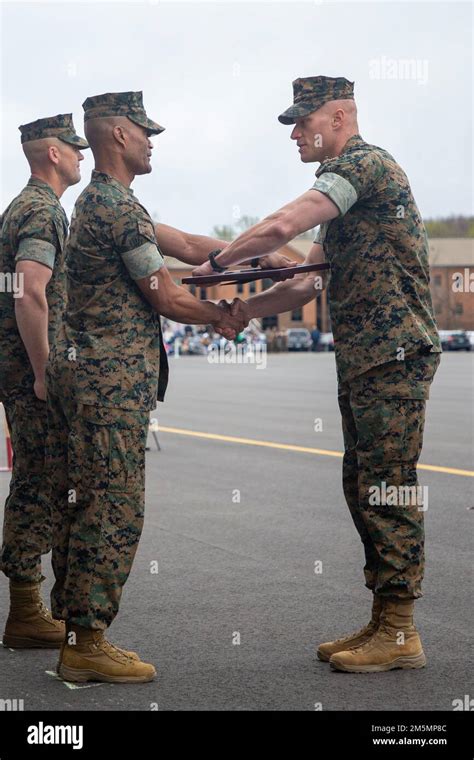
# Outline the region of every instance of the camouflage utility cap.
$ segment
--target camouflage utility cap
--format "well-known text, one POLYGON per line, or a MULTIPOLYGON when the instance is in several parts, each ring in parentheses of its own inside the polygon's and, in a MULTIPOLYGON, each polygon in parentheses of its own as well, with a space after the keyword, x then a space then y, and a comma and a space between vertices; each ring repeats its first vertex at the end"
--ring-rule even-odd
POLYGON ((284 111, 278 118, 280 122, 287 125, 295 123, 297 118, 303 117, 317 110, 327 102, 334 100, 347 99, 354 99, 354 83, 343 77, 312 76, 314 77, 298 78, 293 81, 294 104, 284 111))
POLYGON ((42 118, 32 122, 19 126, 22 144, 31 141, 51 137, 55 137, 63 141, 73 145, 81 149, 85 149, 89 147, 88 141, 76 134, 71 113, 68 114, 59 114, 55 116, 42 118))
POLYGON ((161 133, 165 128, 148 118, 143 103, 143 95, 141 91, 136 92, 130 91, 131 92, 111 93, 107 93, 87 98, 82 105, 84 110, 84 121, 91 119, 115 116, 125 116, 135 123, 143 127, 147 130, 149 135, 153 135, 161 133))

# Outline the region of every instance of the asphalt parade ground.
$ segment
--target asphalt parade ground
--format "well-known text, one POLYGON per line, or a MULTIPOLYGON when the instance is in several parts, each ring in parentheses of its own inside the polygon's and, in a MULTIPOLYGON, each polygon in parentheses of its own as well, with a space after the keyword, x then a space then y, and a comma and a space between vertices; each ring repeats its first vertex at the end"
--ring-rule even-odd
MULTIPOLYGON (((268 354, 266 367, 249 364, 210 364, 205 357, 170 358, 170 385, 165 403, 151 416, 158 420, 160 452, 151 433, 147 456, 145 528, 118 615, 107 635, 112 641, 134 651, 158 668, 156 681, 142 685, 68 684, 55 678, 56 651, 46 650, 14 651, 0 647, 0 699, 23 700, 23 710, 371 710, 453 710, 457 701, 474 694, 472 679, 472 524, 474 520, 473 475, 473 357, 467 353, 445 353, 428 401, 424 446, 419 473, 420 484, 428 487, 429 506, 425 514, 427 559, 423 598, 416 604, 416 619, 428 661, 425 669, 356 675, 334 672, 314 656, 317 644, 361 627, 368 620, 370 593, 364 588, 362 547, 344 501, 341 483, 342 444, 333 354, 268 354)), ((7 611, 7 581, 3 575, 0 581, 0 608, 2 629, 7 611)), ((47 602, 53 578, 48 556, 44 560, 44 591, 47 602)), ((0 499, 2 506, 8 489, 8 474, 0 473, 0 499)))

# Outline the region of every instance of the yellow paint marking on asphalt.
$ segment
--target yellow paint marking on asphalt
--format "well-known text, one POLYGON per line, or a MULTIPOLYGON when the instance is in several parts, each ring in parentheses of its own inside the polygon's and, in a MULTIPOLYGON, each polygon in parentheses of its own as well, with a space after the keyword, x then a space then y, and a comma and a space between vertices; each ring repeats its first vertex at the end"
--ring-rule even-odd
MULTIPOLYGON (((342 458, 344 452, 309 447, 258 440, 203 432, 171 427, 165 427, 159 426, 159 432, 164 433, 169 433, 239 444, 264 447, 290 451, 342 458)), ((423 464, 418 464, 418 469, 463 476, 474 477, 474 471, 447 467, 423 464)))
POLYGON ((429 471, 451 474, 470 477, 474 477, 474 471, 448 467, 432 465, 422 464, 418 464, 416 469, 421 469, 429 471))

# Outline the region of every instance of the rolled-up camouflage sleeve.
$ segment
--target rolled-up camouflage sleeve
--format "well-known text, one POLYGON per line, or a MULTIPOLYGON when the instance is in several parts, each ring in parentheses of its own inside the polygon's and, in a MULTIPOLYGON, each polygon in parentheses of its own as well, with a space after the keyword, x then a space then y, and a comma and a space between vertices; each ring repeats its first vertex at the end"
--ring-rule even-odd
POLYGON ((347 156, 343 155, 330 161, 317 178, 312 188, 321 192, 329 197, 336 204, 342 216, 358 201, 371 195, 378 181, 385 174, 385 168, 379 156, 374 152, 365 151, 347 156))
POLYGON ((57 252, 60 250, 60 241, 58 231, 58 220, 56 220, 56 210, 46 206, 42 208, 36 209, 25 217, 17 232, 17 246, 15 258, 15 263, 27 260, 39 263, 53 269, 57 252))
POLYGON ((319 225, 316 231, 315 236, 313 243, 316 244, 323 245, 327 227, 329 225, 326 223, 322 223, 324 224, 319 225))
POLYGON ((149 276, 160 269, 165 263, 157 242, 153 225, 151 219, 145 215, 137 215, 134 211, 120 216, 113 224, 112 232, 116 250, 120 255, 132 279, 137 280, 149 276))

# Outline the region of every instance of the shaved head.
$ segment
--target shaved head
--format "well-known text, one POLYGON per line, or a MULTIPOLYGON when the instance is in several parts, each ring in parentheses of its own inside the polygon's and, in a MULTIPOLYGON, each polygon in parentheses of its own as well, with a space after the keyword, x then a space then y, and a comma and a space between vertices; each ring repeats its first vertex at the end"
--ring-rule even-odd
POLYGON ((61 141, 55 137, 40 138, 42 139, 33 140, 23 143, 22 148, 32 171, 32 172, 46 168, 50 164, 49 149, 52 146, 60 150, 61 146, 61 141))
POLYGON ((324 112, 331 119, 335 117, 337 111, 343 111, 341 117, 346 127, 357 127, 357 107, 355 101, 351 99, 343 99, 339 100, 334 100, 326 103, 319 109, 319 113, 324 112))
POLYGON ((109 142, 109 148, 114 139, 114 127, 120 127, 123 129, 127 129, 132 126, 132 122, 125 116, 111 116, 87 120, 85 123, 85 132, 86 138, 90 145, 94 153, 99 150, 109 142))
POLYGON ((81 151, 73 145, 56 137, 47 137, 29 141, 22 144, 23 150, 29 164, 32 176, 42 179, 53 187, 59 196, 68 187, 80 181, 80 171, 79 164, 83 157, 81 151))
POLYGON ((150 161, 152 145, 146 128, 134 122, 126 116, 106 116, 85 120, 85 134, 93 153, 97 170, 107 173, 119 179, 128 186, 136 174, 145 174, 151 172, 151 165, 150 161))

